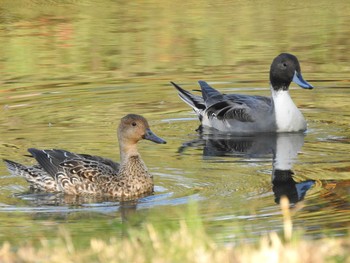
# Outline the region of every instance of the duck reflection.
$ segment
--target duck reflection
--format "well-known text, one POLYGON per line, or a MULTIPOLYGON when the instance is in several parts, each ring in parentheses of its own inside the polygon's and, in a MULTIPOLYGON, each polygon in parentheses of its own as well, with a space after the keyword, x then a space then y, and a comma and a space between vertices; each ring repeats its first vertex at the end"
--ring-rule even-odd
POLYGON ((286 195, 291 203, 295 203, 302 200, 309 189, 315 184, 315 180, 308 180, 297 182, 293 179, 294 172, 292 171, 292 167, 296 159, 298 153, 301 149, 304 143, 304 134, 300 133, 288 133, 283 134, 279 134, 275 135, 276 141, 275 148, 273 152, 273 161, 272 180, 273 190, 275 197, 276 203, 279 203, 280 197, 286 195))
POLYGON ((83 218, 87 216, 90 217, 92 212, 106 215, 120 213, 121 223, 125 223, 129 221, 130 218, 136 218, 135 214, 137 213, 137 207, 139 199, 126 201, 119 201, 115 198, 109 197, 66 195, 62 193, 47 193, 31 191, 13 195, 27 202, 30 204, 30 208, 23 208, 24 211, 28 209, 32 211, 32 217, 35 219, 39 218, 48 220, 53 219, 68 219, 72 212, 79 212, 80 216, 83 218))
POLYGON ((304 133, 283 133, 277 134, 265 133, 241 136, 212 133, 199 133, 201 138, 184 143, 179 149, 180 154, 190 147, 203 147, 203 157, 226 156, 253 158, 272 156, 272 189, 274 193, 276 203, 279 203, 281 196, 287 196, 291 203, 296 203, 302 200, 309 189, 315 184, 315 180, 296 181, 293 177, 294 173, 292 168, 298 154, 304 143, 304 133))

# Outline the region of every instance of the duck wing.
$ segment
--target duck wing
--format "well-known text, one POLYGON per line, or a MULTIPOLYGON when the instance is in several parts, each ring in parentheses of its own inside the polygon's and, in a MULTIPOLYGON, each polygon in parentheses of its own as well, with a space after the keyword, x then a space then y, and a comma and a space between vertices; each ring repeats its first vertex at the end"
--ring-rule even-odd
MULTIPOLYGON (((58 172, 61 172, 64 167, 65 171, 67 167, 79 169, 80 170, 85 168, 87 173, 93 170, 104 171, 108 174, 116 173, 119 169, 119 164, 109 159, 98 156, 96 156, 85 154, 77 154, 67 151, 58 149, 44 150, 40 150, 33 148, 27 149, 37 161, 42 168, 44 170, 53 177, 55 178, 58 172)), ((81 170, 79 174, 84 174, 81 170)))
POLYGON ((271 98, 260 96, 254 96, 235 94, 223 94, 213 88, 204 81, 198 81, 201 87, 203 98, 205 102, 207 108, 206 113, 209 119, 215 118, 226 121, 231 120, 236 120, 242 122, 253 122, 259 117, 262 112, 268 112, 271 110, 272 102, 271 98))
POLYGON ((203 81, 198 81, 199 84, 201 88, 203 99, 207 108, 217 103, 225 100, 224 95, 215 89, 210 86, 207 82, 203 81))
POLYGON ((77 154, 80 156, 84 158, 85 159, 98 162, 103 164, 109 166, 116 171, 118 171, 120 166, 120 164, 110 159, 98 156, 91 155, 85 154, 77 154))
POLYGON ((255 119, 251 113, 251 111, 246 105, 229 101, 221 101, 219 102, 214 104, 207 108, 206 113, 209 119, 211 119, 215 118, 219 120, 225 120, 225 121, 233 119, 243 122, 251 122, 255 121, 255 119))
POLYGON ((57 175, 58 182, 61 179, 58 177, 66 178, 65 180, 69 180, 72 184, 74 181, 81 182, 100 182, 104 181, 108 178, 117 176, 118 171, 114 169, 110 166, 98 161, 94 160, 85 159, 81 159, 75 158, 77 159, 72 159, 64 161, 60 165, 64 170, 64 172, 57 175))
POLYGON ((41 150, 33 148, 29 148, 28 151, 36 160, 42 168, 44 170, 53 177, 55 177, 56 173, 60 170, 60 163, 67 159, 76 158, 77 156, 76 154, 63 150, 54 149, 46 150, 41 150))

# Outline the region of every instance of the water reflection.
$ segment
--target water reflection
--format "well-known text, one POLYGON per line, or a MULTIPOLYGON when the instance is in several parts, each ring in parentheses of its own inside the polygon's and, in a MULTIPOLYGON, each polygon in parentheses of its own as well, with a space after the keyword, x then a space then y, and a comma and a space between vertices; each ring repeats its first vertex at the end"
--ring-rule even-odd
MULTIPOLYGON (((2 92, 0 103, 4 109, 0 115, 0 125, 2 157, 25 160, 20 149, 32 147, 69 147, 78 151, 93 151, 102 156, 115 157, 110 142, 115 140, 115 135, 104 134, 117 117, 133 111, 145 114, 157 123, 157 129, 162 129, 171 143, 161 152, 145 146, 144 151, 157 183, 156 194, 138 200, 136 211, 142 221, 148 213, 157 216, 166 214, 166 220, 176 219, 173 208, 185 207, 189 200, 205 200, 200 216, 204 218, 223 217, 236 219, 238 214, 244 216, 239 232, 248 228, 253 240, 272 229, 278 231, 279 209, 273 200, 286 191, 293 194, 298 201, 307 192, 303 210, 296 214, 294 224, 316 236, 328 231, 334 237, 347 232, 349 224, 350 168, 349 159, 350 117, 349 52, 350 6, 347 1, 332 2, 324 0, 294 1, 292 6, 274 1, 255 1, 223 1, 200 4, 196 1, 187 1, 183 6, 174 1, 158 1, 156 5, 146 5, 133 2, 89 1, 5 1, 0 2, 0 38, 2 43, 0 57, 2 92), (299 89, 293 90, 293 98, 308 120, 310 128, 303 150, 304 154, 290 170, 298 170, 297 177, 304 175, 318 182, 309 190, 301 191, 305 186, 288 171, 284 177, 268 167, 268 171, 274 175, 276 187, 267 180, 267 195, 265 185, 267 176, 255 176, 257 158, 262 147, 271 151, 259 155, 268 166, 274 158, 277 140, 269 137, 259 142, 245 139, 245 152, 240 151, 243 141, 234 148, 225 140, 199 141, 199 150, 204 146, 205 158, 224 155, 250 162, 248 167, 242 165, 240 171, 233 171, 229 165, 202 164, 195 154, 174 159, 174 153, 180 144, 181 135, 191 133, 197 120, 185 121, 193 117, 167 84, 169 80, 181 80, 186 85, 204 76, 225 92, 242 91, 251 95, 268 94, 267 71, 271 58, 281 52, 294 52, 303 57, 303 70, 318 87, 312 96, 305 96, 299 89), (224 205, 209 209, 218 202, 224 205), (225 176, 232 181, 219 180, 225 176)), ((118 201, 80 201, 63 204, 52 195, 45 204, 43 196, 28 195, 22 198, 13 198, 13 194, 25 191, 29 185, 21 178, 8 176, 5 166, 0 162, 0 191, 1 241, 30 241, 44 231, 46 237, 56 236, 57 224, 62 224, 72 231, 74 246, 105 234, 108 239, 116 232, 115 224, 109 224, 110 218, 125 214, 134 213, 133 204, 123 212, 118 201), (60 216, 71 220, 60 221, 60 216), (45 220, 45 216, 51 216, 52 220, 45 220)), ((228 243, 246 237, 232 232, 232 221, 212 221, 206 224, 210 232, 226 234, 228 243)))
MULTIPOLYGON (((294 204, 302 200, 309 189, 315 184, 315 180, 308 180, 296 181, 292 169, 298 155, 304 143, 305 134, 301 133, 282 133, 278 134, 266 133, 241 136, 237 136, 212 133, 201 133, 200 138, 184 143, 179 149, 180 153, 184 151, 189 147, 203 147, 203 156, 207 158, 218 156, 226 156, 252 158, 260 158, 272 155, 272 176, 271 181, 276 203, 279 203, 281 196, 287 196, 290 202, 294 204)), ((251 163, 255 160, 249 160, 251 163)))
POLYGON ((115 198, 107 197, 85 196, 66 195, 62 193, 42 193, 27 192, 19 194, 15 194, 16 197, 28 202, 31 205, 27 207, 16 208, 11 206, 6 209, 2 208, 1 211, 9 211, 13 210, 25 212, 30 212, 34 218, 43 218, 46 213, 48 218, 52 217, 51 213, 55 212, 55 217, 63 217, 72 212, 96 212, 104 214, 115 214, 119 211, 121 222, 125 222, 136 213, 139 200, 142 202, 142 198, 135 200, 123 201, 119 201, 115 198))
POLYGON ((301 149, 304 143, 304 134, 300 133, 292 133, 290 134, 279 134, 275 135, 276 141, 273 157, 273 163, 272 178, 273 190, 275 197, 276 203, 279 203, 280 197, 284 195, 288 197, 288 198, 291 203, 295 203, 301 201, 304 197, 307 191, 314 185, 315 181, 313 180, 308 180, 296 182, 293 177, 294 173, 292 170, 293 164, 295 161, 298 153, 301 149))
POLYGON ((155 185, 154 194, 141 196, 137 199, 133 200, 122 201, 112 197, 104 196, 84 196, 68 195, 61 193, 52 193, 28 191, 12 194, 15 198, 25 202, 25 206, 5 205, 0 203, 0 212, 21 212, 33 214, 33 217, 44 217, 40 214, 46 214, 51 218, 51 214, 60 215, 63 217, 68 214, 74 212, 89 213, 93 212, 108 215, 120 215, 121 222, 127 222, 133 215, 137 215, 139 210, 147 210, 152 208, 183 205, 189 203, 190 200, 195 200, 199 201, 203 199, 200 195, 194 194, 174 196, 174 193, 160 186, 155 185))

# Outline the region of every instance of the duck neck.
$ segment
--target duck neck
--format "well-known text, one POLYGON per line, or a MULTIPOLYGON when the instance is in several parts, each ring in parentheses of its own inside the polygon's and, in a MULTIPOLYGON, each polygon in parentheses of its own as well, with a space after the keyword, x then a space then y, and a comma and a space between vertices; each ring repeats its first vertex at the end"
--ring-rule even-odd
POLYGON ((137 150, 136 144, 121 144, 120 147, 120 157, 121 159, 119 173, 118 171, 119 176, 115 178, 118 180, 120 179, 120 177, 127 178, 143 178, 142 180, 145 178, 152 178, 152 176, 148 174, 147 168, 140 155, 138 151, 137 150))
POLYGON ((274 89, 273 86, 270 87, 272 96, 275 106, 277 105, 275 104, 283 104, 283 102, 285 102, 289 104, 293 104, 295 107, 295 105, 291 98, 289 93, 289 89, 287 88, 274 89))
POLYGON ((125 144, 121 143, 120 146, 120 151, 121 165, 126 164, 129 158, 134 156, 138 156, 140 155, 137 149, 137 147, 136 143, 134 144, 125 144))
POLYGON ((271 86, 271 92, 275 110, 275 115, 277 127, 277 132, 292 132, 304 130, 306 129, 306 122, 302 114, 296 106, 290 96, 288 88, 275 90, 271 86))

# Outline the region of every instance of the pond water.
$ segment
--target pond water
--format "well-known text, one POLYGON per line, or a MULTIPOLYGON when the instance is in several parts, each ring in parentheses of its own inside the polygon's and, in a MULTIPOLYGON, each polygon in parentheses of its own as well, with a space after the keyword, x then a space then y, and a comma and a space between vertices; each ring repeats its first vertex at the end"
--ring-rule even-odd
POLYGON ((155 179, 155 193, 136 202, 120 203, 114 199, 105 201, 77 199, 49 194, 28 193, 28 183, 21 177, 9 175, 4 163, 0 161, 0 242, 7 240, 16 243, 57 236, 57 226, 63 226, 69 230, 77 244, 86 244, 91 237, 107 238, 124 234, 126 221, 136 225, 150 220, 160 223, 177 220, 192 199, 197 202, 200 216, 203 220, 209 233, 219 242, 255 242, 258 237, 270 231, 281 231, 282 224, 279 200, 282 195, 287 195, 291 201, 295 228, 303 230, 306 237, 341 236, 347 234, 350 224, 350 128, 350 37, 350 4, 346 1, 331 2, 323 0, 292 3, 269 1, 223 1, 209 2, 187 1, 181 5, 171 1, 122 2, 108 1, 22 1, 22 5, 9 0, 0 3, 0 134, 0 157, 28 164, 35 163, 28 155, 27 148, 59 148, 81 153, 87 153, 120 160, 115 128, 121 117, 128 113, 143 114, 149 120, 152 130, 167 141, 167 145, 157 145, 145 140, 138 146, 144 160, 155 179), (304 78, 316 87, 312 90, 303 90, 292 84, 291 95, 308 120, 308 131, 304 134, 258 135, 247 137, 201 134, 196 131, 199 122, 190 108, 180 100, 169 81, 175 81, 188 90, 198 89, 197 80, 206 80, 223 93, 240 93, 269 96, 269 69, 272 59, 281 52, 291 52, 299 58, 304 78))

